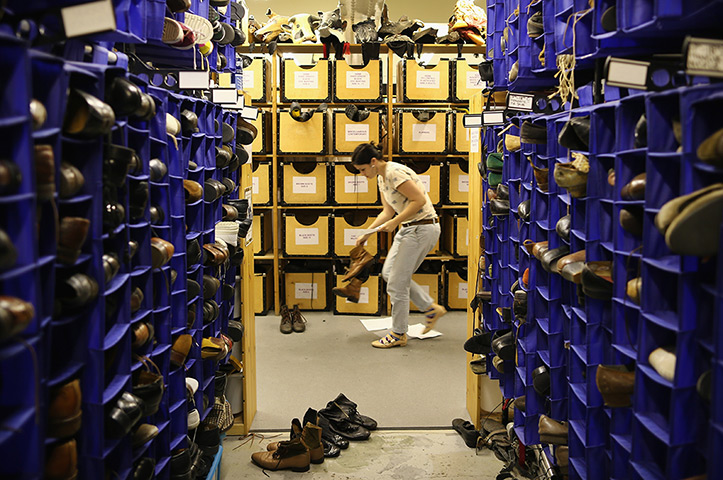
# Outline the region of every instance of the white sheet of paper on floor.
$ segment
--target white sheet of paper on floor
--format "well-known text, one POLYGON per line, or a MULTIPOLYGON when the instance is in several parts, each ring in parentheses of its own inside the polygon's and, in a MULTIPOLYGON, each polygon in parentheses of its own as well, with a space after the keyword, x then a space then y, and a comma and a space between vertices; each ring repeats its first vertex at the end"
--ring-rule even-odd
POLYGON ((385 317, 381 318, 360 319, 360 320, 364 327, 369 331, 376 331, 388 329, 391 329, 392 325, 392 317, 385 317))
POLYGON ((442 333, 436 330, 432 330, 424 334, 422 332, 426 325, 420 323, 408 326, 407 337, 412 338, 424 339, 437 337, 442 335, 442 333))

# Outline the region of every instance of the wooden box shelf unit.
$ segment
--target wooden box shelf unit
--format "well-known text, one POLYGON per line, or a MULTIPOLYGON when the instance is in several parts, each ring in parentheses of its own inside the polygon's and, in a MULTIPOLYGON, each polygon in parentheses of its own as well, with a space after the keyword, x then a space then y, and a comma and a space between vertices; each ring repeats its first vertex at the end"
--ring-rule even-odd
POLYGON ((346 162, 342 163, 336 163, 332 165, 334 191, 333 195, 334 203, 339 206, 350 205, 354 206, 379 204, 378 190, 375 182, 358 173, 351 163, 346 162))
POLYGON ((259 110, 257 118, 249 123, 255 126, 257 130, 257 134, 253 141, 251 146, 252 154, 257 155, 265 155, 271 152, 271 134, 270 136, 271 128, 271 117, 270 112, 263 110, 259 110))
POLYGON ((446 305, 449 310, 466 310, 469 304, 468 295, 468 291, 467 272, 466 268, 456 271, 449 268, 444 268, 445 282, 445 300, 446 305))
MULTIPOLYGON (((431 274, 433 273, 416 273, 412 276, 412 280, 420 286, 432 298, 434 303, 441 303, 440 295, 442 284, 442 278, 441 273, 431 274)), ((410 304, 413 309, 420 310, 420 307, 416 306, 412 301, 410 304)))
POLYGON ((353 103, 361 102, 366 103, 380 103, 382 100, 382 93, 381 89, 382 81, 382 64, 381 60, 370 60, 366 66, 354 66, 350 65, 344 60, 338 60, 334 62, 335 73, 334 78, 334 101, 338 103, 348 102, 353 103))
POLYGON ((265 212, 257 212, 253 214, 252 233, 253 239, 252 246, 254 255, 263 255, 272 249, 272 235, 271 212, 267 211, 265 212))
POLYGON ((329 199, 328 188, 328 164, 324 163, 308 162, 291 162, 280 164, 281 170, 281 178, 283 187, 281 191, 281 204, 286 205, 320 205, 327 204, 329 199))
POLYGON ((439 161, 426 159, 411 159, 406 159, 402 162, 415 171, 423 184, 432 204, 437 205, 442 205, 442 183, 441 183, 443 164, 439 161))
POLYGON ((405 109, 395 112, 396 120, 393 125, 396 129, 397 145, 397 151, 401 154, 446 154, 448 150, 448 112, 441 109, 432 110, 428 109, 405 109), (431 112, 431 118, 427 117, 431 112))
POLYGON ((320 112, 314 114, 308 121, 301 122, 293 119, 290 114, 289 109, 282 109, 277 112, 278 131, 276 136, 277 154, 304 155, 324 155, 328 152, 327 138, 328 118, 326 114, 320 112))
MULTIPOLYGON (((337 213, 334 215, 333 228, 333 252, 336 257, 348 257, 351 251, 355 246, 360 233, 364 229, 368 229, 376 217, 376 212, 353 211, 345 213, 337 213)), ((370 237, 365 245, 365 249, 372 255, 376 255, 378 251, 377 235, 370 237)))
POLYGON ((330 273, 327 271, 319 272, 288 272, 284 273, 285 296, 285 303, 290 308, 297 304, 301 310, 327 310, 329 306, 328 297, 328 284, 330 273))
POLYGON ((311 65, 299 65, 294 58, 283 58, 280 63, 281 69, 281 85, 280 94, 282 103, 290 103, 295 101, 304 102, 331 102, 331 81, 332 73, 330 61, 322 59, 311 65))
POLYGON ((248 66, 244 66, 242 73, 242 89, 253 103, 265 103, 270 102, 272 91, 272 81, 270 80, 271 72, 271 63, 268 57, 247 57, 251 58, 251 62, 248 66))

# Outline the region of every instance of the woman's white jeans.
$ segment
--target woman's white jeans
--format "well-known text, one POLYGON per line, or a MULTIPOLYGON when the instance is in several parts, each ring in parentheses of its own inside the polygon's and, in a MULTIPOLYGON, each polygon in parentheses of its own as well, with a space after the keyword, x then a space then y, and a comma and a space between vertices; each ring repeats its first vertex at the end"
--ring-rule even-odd
POLYGON ((393 333, 406 333, 408 329, 408 321, 410 306, 410 300, 423 311, 429 310, 434 300, 416 283, 412 280, 412 276, 419 267, 429 251, 433 248, 440 236, 441 229, 439 224, 431 224, 402 227, 395 235, 393 243, 382 268, 382 276, 387 284, 387 291, 392 305, 393 333))

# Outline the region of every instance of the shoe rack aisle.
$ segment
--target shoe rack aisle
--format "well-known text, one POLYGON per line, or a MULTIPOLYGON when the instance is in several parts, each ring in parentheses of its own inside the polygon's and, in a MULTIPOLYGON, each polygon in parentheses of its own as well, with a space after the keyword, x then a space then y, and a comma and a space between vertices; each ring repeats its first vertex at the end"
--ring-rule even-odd
MULTIPOLYGON (((243 187, 251 187, 251 168, 245 147, 252 139, 235 138, 245 123, 237 114, 188 91, 159 86, 177 65, 160 62, 164 74, 144 68, 139 71, 130 44, 144 45, 149 55, 175 57, 180 64, 192 64, 196 49, 179 50, 162 43, 163 23, 205 18, 217 11, 206 2, 193 0, 187 13, 171 13, 165 1, 115 2, 116 30, 66 40, 56 22, 57 9, 73 4, 81 10, 86 2, 11 2, 3 4, 0 22, 0 128, 2 132, 0 219, 1 264, 0 285, 0 401, 5 407, 0 419, 1 478, 204 478, 220 459, 223 433, 233 425, 247 432, 255 411, 254 319, 251 302, 253 256, 238 226, 248 212, 243 187), (224 393, 233 382, 238 394, 227 401, 224 393)), ((232 45, 219 43, 209 59, 215 66, 219 54, 235 59, 232 45)), ((216 16, 232 30, 231 10, 216 16)), ((234 61, 213 73, 235 73, 234 61)))
MULTIPOLYGON (((467 253, 467 156, 469 140, 460 120, 471 95, 480 90, 476 68, 469 65, 483 49, 467 44, 460 50, 467 58, 459 57, 457 46, 424 44, 424 54, 434 54, 436 64, 423 67, 410 59, 401 59, 381 44, 379 59, 371 59, 366 66, 350 66, 345 59, 322 59, 323 44, 279 44, 272 55, 249 52, 247 47, 238 47, 246 56, 244 91, 262 112, 255 125, 261 133, 253 145, 256 277, 263 300, 255 305, 256 315, 298 304, 301 310, 331 310, 336 314, 379 314, 387 307, 379 269, 392 239, 382 235, 370 241, 367 247, 380 263, 361 290, 366 291, 357 305, 331 295, 331 287, 344 285, 340 280, 354 243, 354 231, 371 223, 381 208, 376 186, 355 171, 349 162, 354 146, 361 141, 381 142, 388 159, 411 165, 429 185, 428 192, 442 220, 446 239, 428 256, 414 280, 428 286, 433 297, 451 309, 465 309, 466 265, 463 260, 467 253), (415 75, 436 75, 437 89, 416 89, 415 75), (412 132, 428 123, 434 132, 433 139, 419 140, 412 132), (389 93, 386 78, 397 78, 396 90, 389 93), (305 57, 315 56, 313 63, 307 66, 305 57), (310 85, 296 84, 303 79, 310 85)), ((350 54, 360 54, 361 46, 351 44, 350 54)))
POLYGON ((680 53, 685 35, 712 36, 723 15, 721 2, 618 2, 536 1, 507 2, 488 1, 488 57, 492 59, 495 91, 529 92, 551 100, 543 112, 509 113, 505 125, 482 129, 482 223, 470 222, 470 241, 482 237, 482 254, 469 262, 480 265, 482 318, 464 348, 487 359, 488 377, 498 380, 504 397, 514 404, 514 433, 525 446, 540 444, 557 471, 572 478, 594 479, 719 478, 723 469, 720 458, 721 428, 721 314, 720 237, 723 152, 720 147, 723 123, 715 112, 721 105, 723 90, 712 78, 684 73, 679 55, 669 67, 670 80, 649 91, 606 85, 603 91, 595 81, 607 56, 645 58, 657 53, 680 53), (568 86, 577 95, 572 104, 554 93, 556 60, 575 70, 575 83, 568 86))

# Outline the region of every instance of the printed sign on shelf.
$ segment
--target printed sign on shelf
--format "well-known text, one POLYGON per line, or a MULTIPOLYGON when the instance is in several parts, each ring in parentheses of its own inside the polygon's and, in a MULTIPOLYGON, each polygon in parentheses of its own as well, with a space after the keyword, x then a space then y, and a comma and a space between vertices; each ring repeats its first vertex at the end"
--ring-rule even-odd
POLYGON ((295 283, 295 299, 317 299, 318 293, 318 283, 295 283))
POLYGON ((255 88, 255 72, 252 70, 245 70, 242 72, 243 78, 242 82, 243 90, 249 90, 255 88))
POLYGON ((352 229, 344 229, 344 246, 355 246, 357 240, 366 229, 358 228, 352 229))
POLYGON ((461 192, 469 192, 469 175, 467 174, 460 174, 458 178, 458 191, 461 192))
POLYGON ((485 86, 483 81, 481 79, 480 75, 478 71, 468 71, 466 77, 466 88, 469 89, 482 88, 485 86))
POLYGON ((421 182, 424 186, 425 188, 425 192, 430 193, 431 181, 430 175, 418 175, 419 178, 421 182))
POLYGON ((258 195, 259 193, 259 184, 260 180, 259 177, 254 176, 253 178, 252 176, 252 192, 254 195, 258 195))
POLYGON ((467 299, 468 293, 468 284, 465 282, 458 284, 458 298, 461 299, 467 299))
POLYGON ((418 71, 416 77, 416 87, 422 89, 422 88, 429 89, 440 89, 440 71, 418 71))
POLYGON ((319 228, 295 228, 295 240, 297 245, 319 245, 319 228))
POLYGON ((292 192, 296 194, 316 194, 316 177, 301 177, 294 176, 292 179, 292 192))
POLYGON ((368 182, 366 177, 362 176, 345 176, 344 179, 345 193, 368 193, 368 182))
POLYGON ((294 73, 294 87, 298 89, 315 89, 319 88, 319 79, 318 72, 314 71, 298 71, 294 73))
POLYGON ((345 124, 345 141, 350 142, 369 142, 369 124, 345 124))
POLYGON ((412 125, 412 140, 416 142, 435 142, 437 138, 436 124, 418 123, 412 125))
POLYGON ((347 72, 346 77, 346 89, 370 89, 370 76, 369 72, 363 71, 355 72, 347 72))

